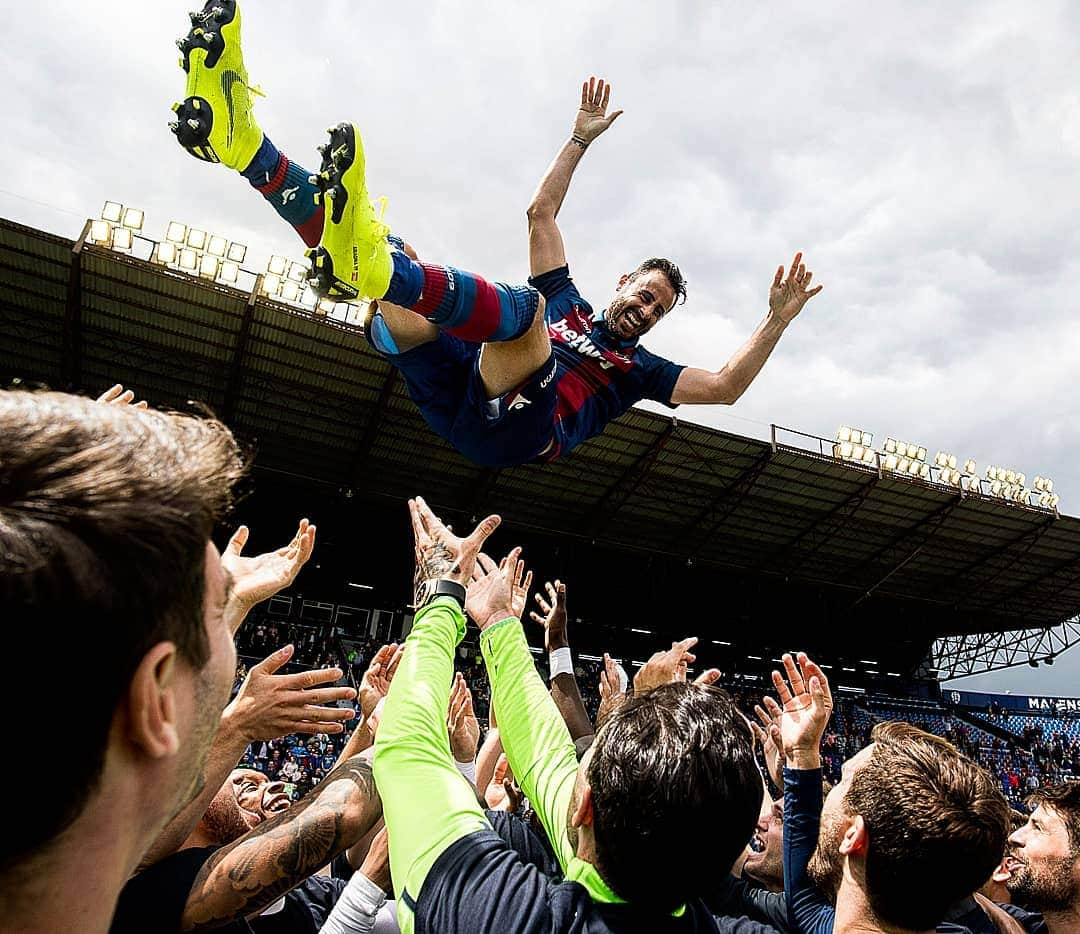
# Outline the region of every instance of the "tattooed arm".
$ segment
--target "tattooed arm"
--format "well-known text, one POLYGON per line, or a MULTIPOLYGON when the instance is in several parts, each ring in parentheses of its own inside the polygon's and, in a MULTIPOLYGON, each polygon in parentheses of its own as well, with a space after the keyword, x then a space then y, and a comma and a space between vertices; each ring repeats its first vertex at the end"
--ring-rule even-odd
POLYGON ((341 852, 367 834, 381 816, 382 806, 368 762, 359 755, 342 762, 306 797, 217 852, 203 865, 190 891, 182 917, 181 930, 188 931, 216 927, 230 920, 254 916, 328 863, 341 852))

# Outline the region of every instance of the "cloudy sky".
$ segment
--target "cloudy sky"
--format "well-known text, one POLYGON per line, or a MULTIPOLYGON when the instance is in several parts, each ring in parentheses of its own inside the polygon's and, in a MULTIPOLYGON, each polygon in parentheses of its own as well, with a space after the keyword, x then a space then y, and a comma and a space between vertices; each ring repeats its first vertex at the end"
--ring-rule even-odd
MULTIPOLYGON (((296 160, 313 162, 326 125, 353 118, 366 135, 371 192, 389 196, 388 221, 426 256, 514 282, 527 276, 525 209, 536 182, 569 130, 584 75, 599 74, 613 83, 612 105, 627 111, 583 160, 561 217, 572 270, 583 293, 603 305, 619 275, 647 255, 668 255, 680 264, 690 283, 690 301, 649 337, 650 349, 683 362, 717 369, 762 317, 774 268, 801 249, 825 291, 807 306, 754 386, 734 409, 684 408, 680 417, 759 437, 771 422, 830 437, 842 422, 991 463, 1053 476, 1066 513, 1080 509, 1080 467, 1073 460, 1080 424, 1072 377, 1080 357, 1078 205, 1080 201, 1080 9, 1064 1, 912 3, 887 7, 846 0, 800 3, 667 2, 440 2, 414 5, 250 0, 244 6, 245 51, 251 76, 269 94, 257 107, 264 130, 296 160)), ((272 251, 302 257, 301 243, 236 175, 185 156, 165 126, 185 87, 173 42, 187 27, 186 6, 152 0, 104 15, 100 4, 54 0, 8 22, 2 63, 8 141, 0 155, 0 215, 72 237, 106 197, 146 209, 148 234, 161 234, 170 218, 197 224, 252 244, 249 266, 258 267, 272 251)), ((1066 657, 1052 670, 994 675, 993 685, 1020 690, 1075 691, 1080 659, 1066 657)))

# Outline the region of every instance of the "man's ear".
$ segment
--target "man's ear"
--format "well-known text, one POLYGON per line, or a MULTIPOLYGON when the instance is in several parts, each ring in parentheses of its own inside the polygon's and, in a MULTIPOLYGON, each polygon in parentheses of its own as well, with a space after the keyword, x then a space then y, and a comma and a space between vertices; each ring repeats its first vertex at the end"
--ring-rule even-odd
POLYGON ((628 282, 630 278, 630 274, 623 274, 618 281, 617 287, 617 291, 622 289, 624 285, 628 282))
POLYGON ((847 819, 847 826, 841 839, 839 851, 843 856, 866 856, 869 844, 869 835, 864 821, 860 814, 847 819))
POLYGON ((991 878, 995 883, 1003 884, 1007 882, 1012 876, 1011 872, 1006 868, 1006 859, 1003 859, 994 870, 991 878))
POLYGON ((159 759, 178 754, 180 746, 177 718, 176 682, 178 661, 176 645, 171 642, 161 642, 154 645, 142 658, 132 677, 128 693, 129 738, 148 758, 159 759))
POLYGON ((587 826, 591 826, 593 822, 593 805, 591 789, 587 783, 585 783, 576 808, 574 812, 571 816, 571 825, 575 827, 587 826))

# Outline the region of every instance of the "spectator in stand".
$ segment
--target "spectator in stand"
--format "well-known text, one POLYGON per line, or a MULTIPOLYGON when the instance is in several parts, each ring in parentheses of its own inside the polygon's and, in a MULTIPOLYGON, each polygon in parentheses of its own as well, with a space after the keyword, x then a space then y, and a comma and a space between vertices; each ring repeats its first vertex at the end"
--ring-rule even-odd
MULTIPOLYGON (((120 889, 168 820, 198 794, 208 753, 232 684, 237 660, 225 614, 231 581, 210 535, 227 508, 243 464, 230 431, 218 421, 97 402, 61 393, 0 392, 0 612, 7 630, 35 643, 61 644, 79 661, 65 670, 64 691, 78 703, 78 728, 65 731, 63 764, 36 771, 34 797, 49 803, 6 837, 0 855, 0 929, 24 932, 72 930, 98 932, 106 930, 120 889)), ((41 666, 11 665, 5 675, 7 733, 15 728, 19 700, 41 694, 41 666)))
POLYGON ((1049 934, 1064 934, 1080 931, 1080 784, 1070 783, 1042 788, 1030 801, 1034 808, 1026 824, 1009 837, 1011 877, 1006 884, 1015 901, 1042 912, 1049 934))

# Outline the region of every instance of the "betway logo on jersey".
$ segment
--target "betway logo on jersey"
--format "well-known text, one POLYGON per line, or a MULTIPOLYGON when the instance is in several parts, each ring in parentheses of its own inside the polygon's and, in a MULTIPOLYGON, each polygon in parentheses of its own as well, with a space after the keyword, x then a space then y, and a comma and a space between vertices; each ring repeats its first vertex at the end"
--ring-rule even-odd
POLYGON ((632 360, 629 355, 613 350, 605 350, 597 347, 589 337, 592 324, 588 316, 582 313, 580 306, 574 304, 569 315, 556 321, 549 323, 549 336, 581 354, 597 361, 602 369, 617 367, 625 372, 631 368, 632 360))

